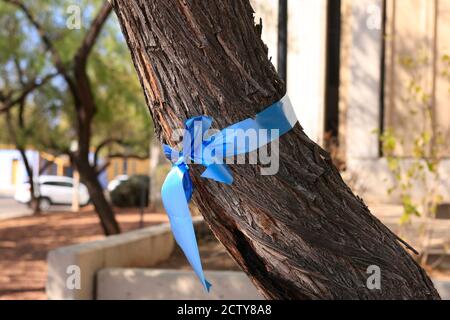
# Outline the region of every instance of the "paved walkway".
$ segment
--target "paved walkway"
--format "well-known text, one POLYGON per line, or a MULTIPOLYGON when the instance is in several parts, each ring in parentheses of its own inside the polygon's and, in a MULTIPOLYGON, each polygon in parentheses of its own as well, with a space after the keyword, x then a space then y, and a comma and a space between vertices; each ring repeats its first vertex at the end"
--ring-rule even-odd
POLYGON ((12 197, 3 195, 0 194, 0 220, 3 220, 18 217, 31 215, 32 214, 32 210, 31 210, 25 205, 19 203, 15 201, 12 197))
MULTIPOLYGON (((58 247, 95 240, 103 238, 98 219, 92 208, 88 207, 79 213, 63 212, 53 212, 39 216, 26 216, 12 219, 0 220, 0 299, 46 299, 44 286, 47 274, 46 257, 48 251, 58 247)), ((395 232, 402 234, 404 238, 420 251, 420 243, 412 236, 418 232, 420 225, 420 220, 416 219, 410 227, 400 226, 399 219, 402 213, 401 206, 372 206, 370 210, 395 232)), ((442 252, 446 246, 450 247, 450 220, 438 220, 433 222, 433 238, 432 245, 442 252)), ((124 211, 118 213, 117 216, 123 230, 127 231, 139 228, 140 217, 137 211, 124 211)), ((145 226, 167 222, 167 216, 162 213, 146 213, 145 218, 145 226)), ((0 212, 6 212, 15 205, 10 198, 0 198, 0 203, 7 204, 6 209, 0 209, 0 212)), ((449 279, 449 272, 444 272, 437 277, 449 279)))
MULTIPOLYGON (((47 274, 47 267, 46 260, 47 252, 58 247, 100 239, 104 237, 97 216, 88 206, 81 213, 61 212, 54 212, 39 216, 28 216, 0 221, 0 299, 46 299, 44 288, 47 274)), ((123 211, 118 213, 117 218, 123 231, 138 229, 140 225, 140 215, 137 211, 123 211)), ((166 215, 161 213, 146 213, 144 223, 148 226, 168 221, 166 215)))
POLYGON ((423 251, 425 246, 428 248, 428 252, 432 254, 450 254, 450 220, 435 219, 425 220, 419 217, 414 217, 410 224, 402 225, 400 223, 400 219, 403 213, 403 208, 398 205, 369 205, 371 212, 381 220, 388 227, 411 245, 418 251, 423 251), (429 230, 429 241, 423 239, 425 234, 424 230, 429 230))
MULTIPOLYGON (((13 192, 9 192, 4 190, 0 190, 0 221, 2 220, 20 217, 27 216, 31 216, 33 212, 27 205, 17 202, 13 197, 13 192)), ((71 211, 71 206, 52 206, 48 212, 54 212, 71 211)))

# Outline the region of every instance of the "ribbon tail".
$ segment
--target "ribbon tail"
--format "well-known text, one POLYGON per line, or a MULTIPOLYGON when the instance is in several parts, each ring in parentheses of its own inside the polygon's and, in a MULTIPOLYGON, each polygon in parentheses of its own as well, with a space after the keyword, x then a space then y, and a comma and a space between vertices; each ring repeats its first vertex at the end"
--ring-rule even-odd
POLYGON ((161 192, 163 204, 168 215, 170 221, 172 232, 177 243, 181 248, 193 269, 207 292, 209 292, 211 285, 205 278, 200 258, 197 242, 195 235, 193 224, 188 204, 183 186, 183 177, 189 172, 178 166, 174 166, 169 173, 163 185, 161 192))
POLYGON ((231 173, 227 165, 225 164, 212 164, 208 166, 207 167, 207 168, 200 177, 211 179, 225 184, 230 185, 233 183, 233 178, 231 173))
POLYGON ((204 286, 207 292, 210 292, 210 288, 212 287, 211 283, 210 283, 206 280, 205 279, 204 286))

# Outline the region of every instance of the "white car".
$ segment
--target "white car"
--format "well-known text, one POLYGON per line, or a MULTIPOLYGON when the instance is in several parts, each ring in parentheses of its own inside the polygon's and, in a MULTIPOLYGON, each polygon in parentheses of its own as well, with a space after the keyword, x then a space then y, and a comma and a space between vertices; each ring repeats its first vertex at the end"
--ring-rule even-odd
POLYGON ((128 175, 119 175, 109 182, 108 186, 107 187, 108 191, 111 192, 117 188, 120 184, 130 179, 128 175))
MULTIPOLYGON (((68 177, 54 176, 40 176, 35 183, 36 187, 35 192, 40 198, 40 206, 43 211, 48 210, 51 205, 71 205, 72 203, 74 189, 73 186, 74 182, 72 178, 68 177)), ((16 189, 15 195, 14 197, 16 201, 27 204, 31 201, 30 185, 29 183, 25 183, 16 189)), ((90 199, 88 191, 84 184, 80 183, 78 193, 79 191, 79 202, 81 206, 87 205, 90 199)))

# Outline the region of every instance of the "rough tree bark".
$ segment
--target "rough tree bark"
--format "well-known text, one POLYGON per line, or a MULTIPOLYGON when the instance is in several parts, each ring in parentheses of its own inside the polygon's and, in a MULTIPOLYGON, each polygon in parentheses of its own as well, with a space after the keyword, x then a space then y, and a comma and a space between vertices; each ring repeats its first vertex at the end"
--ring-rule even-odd
MULTIPOLYGON (((405 250, 397 237, 371 214, 364 202, 353 194, 333 165, 329 155, 307 137, 299 124, 294 130, 280 139, 280 172, 273 176, 260 176, 259 165, 231 165, 235 181, 231 187, 198 177, 202 169, 194 167, 191 173, 196 189, 194 200, 213 232, 267 298, 286 299, 439 299, 439 295, 425 272, 405 250), (381 267, 381 290, 369 290, 366 285, 368 277, 367 270, 372 264, 381 267)), ((174 129, 183 127, 183 121, 193 116, 208 115, 213 117, 215 128, 220 129, 255 114, 285 95, 285 87, 268 58, 267 49, 260 37, 261 26, 255 26, 253 12, 248 0, 207 1, 203 0, 112 0, 113 6, 117 14, 134 60, 156 128, 156 132, 163 142, 173 145, 171 134, 174 129)))

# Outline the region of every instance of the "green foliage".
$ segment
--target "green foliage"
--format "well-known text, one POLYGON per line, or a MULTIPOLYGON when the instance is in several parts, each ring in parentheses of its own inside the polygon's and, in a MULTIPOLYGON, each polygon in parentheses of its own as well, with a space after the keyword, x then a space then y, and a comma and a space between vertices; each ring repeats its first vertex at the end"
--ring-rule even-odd
MULTIPOLYGON (((127 46, 123 38, 115 15, 111 15, 90 55, 87 67, 97 106, 97 111, 94 119, 92 131, 92 145, 95 146, 108 138, 122 139, 127 145, 127 152, 143 156, 147 154, 149 142, 153 131, 151 122, 127 46)), ((26 101, 25 114, 25 131, 21 133, 22 139, 29 146, 40 150, 57 152, 69 148, 70 144, 76 137, 76 120, 72 98, 62 77, 57 77, 32 93, 26 101)), ((13 62, 18 61, 25 71, 24 79, 41 78, 50 73, 55 72, 51 59, 35 29, 28 21, 19 9, 0 1, 0 90, 11 91, 20 89, 19 76, 13 62)), ((24 1, 49 35, 64 63, 70 66, 73 57, 103 1, 76 0, 69 2, 54 0, 24 1), (74 4, 80 6, 82 14, 82 26, 80 30, 67 28, 66 21, 68 16, 67 7, 74 4)), ((122 153, 124 148, 114 145, 103 150, 105 156, 107 152, 122 153)), ((5 134, 0 134, 0 142, 7 143, 11 142, 5 134)), ((13 117, 17 121, 18 111, 13 110, 13 117)))
MULTIPOLYGON (((394 128, 387 128, 380 136, 383 152, 387 160, 388 167, 394 178, 394 184, 388 188, 388 195, 396 192, 400 195, 401 203, 403 207, 403 215, 400 223, 408 223, 413 216, 431 217, 435 215, 437 207, 442 201, 442 197, 438 191, 440 179, 438 168, 442 157, 443 138, 438 129, 433 123, 434 111, 431 102, 431 94, 424 89, 419 82, 421 69, 429 63, 428 56, 419 53, 418 57, 405 56, 400 59, 400 65, 409 73, 409 79, 404 87, 405 93, 403 100, 404 104, 408 106, 407 112, 410 117, 419 117, 423 125, 418 127, 416 131, 410 133, 406 136, 402 136, 396 132, 394 128), (406 148, 406 142, 412 142, 411 151, 411 158, 405 159, 397 154, 399 148, 406 148), (414 189, 415 185, 424 185, 425 194, 419 198, 414 196, 414 189)), ((450 75, 450 59, 449 55, 444 55, 442 61, 447 67, 444 74, 450 75)))

